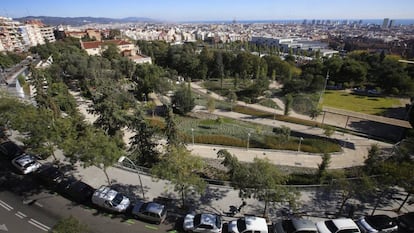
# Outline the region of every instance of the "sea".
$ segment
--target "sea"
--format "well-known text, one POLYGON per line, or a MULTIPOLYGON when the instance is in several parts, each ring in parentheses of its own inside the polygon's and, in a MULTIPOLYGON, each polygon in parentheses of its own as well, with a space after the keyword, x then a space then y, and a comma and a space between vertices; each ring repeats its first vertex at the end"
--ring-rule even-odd
MULTIPOLYGON (((193 21, 188 21, 184 23, 191 23, 226 24, 238 23, 247 24, 261 23, 265 24, 267 23, 284 24, 303 24, 306 20, 306 24, 310 24, 314 21, 315 23, 325 21, 323 22, 331 21, 329 22, 350 23, 359 23, 367 25, 368 24, 373 25, 371 24, 382 25, 384 20, 385 19, 277 19, 273 20, 215 20, 193 21)), ((390 21, 393 20, 393 25, 397 26, 398 25, 414 25, 414 19, 389 19, 390 21)))

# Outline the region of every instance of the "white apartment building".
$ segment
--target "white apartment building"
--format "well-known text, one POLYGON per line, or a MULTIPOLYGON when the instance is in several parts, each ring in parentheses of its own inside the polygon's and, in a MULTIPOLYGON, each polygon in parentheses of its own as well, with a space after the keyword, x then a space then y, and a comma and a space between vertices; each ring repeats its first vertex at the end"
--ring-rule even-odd
POLYGON ((0 47, 1 51, 20 51, 24 50, 24 47, 22 43, 22 39, 19 27, 21 24, 18 22, 6 17, 0 17, 0 42, 1 46, 0 47))
POLYGON ((54 42, 55 40, 52 27, 44 27, 40 21, 32 20, 34 21, 29 21, 25 24, 15 21, 10 18, 4 17, 0 17, 0 51, 26 51, 31 47, 39 45, 44 44, 46 39, 49 42, 54 42))
POLYGON ((26 24, 26 25, 19 26, 22 37, 23 43, 25 47, 25 49, 27 49, 34 46, 40 45, 45 43, 45 41, 42 35, 38 26, 39 25, 31 24, 26 24))
POLYGON ((56 41, 54 34, 54 32, 52 31, 54 31, 53 27, 47 27, 45 26, 40 28, 40 32, 44 39, 50 43, 52 43, 56 41))

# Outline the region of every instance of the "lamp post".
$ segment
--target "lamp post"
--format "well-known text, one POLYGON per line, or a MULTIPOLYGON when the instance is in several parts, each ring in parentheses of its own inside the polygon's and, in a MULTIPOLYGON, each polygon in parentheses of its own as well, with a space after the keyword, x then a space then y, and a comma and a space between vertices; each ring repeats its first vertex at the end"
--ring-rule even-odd
POLYGON ((246 135, 248 135, 246 148, 247 148, 248 151, 249 149, 249 144, 251 133, 250 132, 246 135))
POLYGON ((145 195, 142 182, 141 177, 138 170, 136 165, 132 160, 125 156, 122 156, 118 159, 118 163, 121 163, 121 165, 123 161, 126 160, 133 165, 135 170, 136 170, 139 180, 142 193, 143 200, 144 198, 145 200, 145 195))
POLYGON ((191 128, 192 134, 192 144, 194 147, 194 128, 191 128))
POLYGON ((304 137, 300 137, 300 139, 298 147, 298 152, 300 152, 301 145, 303 138, 304 137))
POLYGON ((329 78, 329 71, 328 69, 326 76, 324 85, 323 89, 320 94, 318 102, 318 104, 321 102, 322 96, 326 89, 328 80, 329 78))

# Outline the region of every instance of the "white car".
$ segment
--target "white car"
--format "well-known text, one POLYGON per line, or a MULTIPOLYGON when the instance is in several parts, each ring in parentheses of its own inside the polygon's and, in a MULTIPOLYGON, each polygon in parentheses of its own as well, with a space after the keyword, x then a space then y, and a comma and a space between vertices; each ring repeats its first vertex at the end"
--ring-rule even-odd
POLYGON ((276 233, 318 233, 315 223, 310 220, 299 218, 291 218, 293 219, 285 220, 281 220, 277 222, 273 225, 273 232, 276 233))
POLYGON ((249 232, 260 233, 268 233, 268 227, 266 221, 266 219, 258 217, 252 216, 246 216, 235 221, 231 221, 228 225, 228 232, 231 233, 245 233, 249 232))
POLYGON ((221 233, 222 231, 222 223, 221 218, 220 216, 216 214, 204 213, 200 214, 190 213, 186 215, 184 219, 183 226, 184 231, 191 232, 221 233))
POLYGON ((360 233, 360 231, 357 225, 352 219, 346 218, 341 218, 339 219, 335 219, 317 222, 316 224, 317 230, 318 228, 319 233, 360 233))
POLYGON ((42 166, 41 165, 37 160, 35 156, 28 154, 23 154, 17 157, 12 160, 12 164, 21 172, 24 174, 28 174, 33 172, 40 168, 42 166))
POLYGON ((117 212, 125 212, 129 206, 130 202, 129 198, 107 186, 102 186, 94 192, 92 196, 92 203, 109 210, 117 212))

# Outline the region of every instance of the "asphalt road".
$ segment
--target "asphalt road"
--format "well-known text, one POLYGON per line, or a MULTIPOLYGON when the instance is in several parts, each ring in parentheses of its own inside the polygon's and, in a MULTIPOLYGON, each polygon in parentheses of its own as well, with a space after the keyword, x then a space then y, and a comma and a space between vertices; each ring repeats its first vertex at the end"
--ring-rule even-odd
POLYGON ((122 233, 137 232, 149 233, 158 232, 167 232, 173 229, 175 224, 180 221, 174 216, 169 216, 165 224, 157 225, 140 221, 141 220, 133 219, 128 215, 118 214, 112 214, 97 209, 91 205, 80 205, 69 200, 52 191, 45 189, 30 175, 23 176, 15 173, 6 160, 0 160, 0 232, 17 232, 21 233, 32 232, 47 232, 61 219, 72 215, 78 219, 82 223, 86 224, 91 231, 99 233, 112 232, 122 233))

